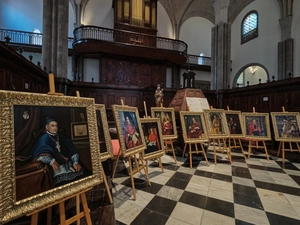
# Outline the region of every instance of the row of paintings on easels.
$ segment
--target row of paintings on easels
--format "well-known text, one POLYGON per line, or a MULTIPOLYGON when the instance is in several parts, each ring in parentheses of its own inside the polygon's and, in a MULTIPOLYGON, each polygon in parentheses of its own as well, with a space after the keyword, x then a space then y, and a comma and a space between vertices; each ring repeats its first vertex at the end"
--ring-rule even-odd
POLYGON ((271 126, 269 117, 271 116, 275 140, 278 141, 293 142, 300 141, 300 135, 299 131, 300 123, 300 114, 297 112, 271 112, 271 114, 267 113, 246 112, 218 109, 204 109, 203 112, 180 111, 180 118, 185 142, 186 141, 205 140, 215 138, 215 139, 227 137, 234 138, 245 138, 259 140, 271 140, 271 131, 270 126, 271 126))

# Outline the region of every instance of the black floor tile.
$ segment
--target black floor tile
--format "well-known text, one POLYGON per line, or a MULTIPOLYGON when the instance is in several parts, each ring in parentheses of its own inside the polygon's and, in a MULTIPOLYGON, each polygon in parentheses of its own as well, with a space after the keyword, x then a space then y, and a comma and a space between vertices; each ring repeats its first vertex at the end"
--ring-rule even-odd
POLYGON ((239 220, 236 219, 235 222, 236 225, 254 225, 254 224, 243 221, 239 220))
POLYGON ((285 173, 281 168, 268 167, 264 166, 256 165, 248 164, 248 167, 252 169, 256 169, 261 170, 272 172, 285 173))
POLYGON ((159 184, 152 182, 151 181, 151 186, 145 185, 138 188, 135 188, 149 193, 156 194, 159 192, 159 191, 164 185, 159 184))
POLYGON ((194 174, 195 175, 201 176, 205 177, 210 178, 213 176, 213 173, 211 172, 199 170, 196 170, 194 174))
POLYGON ((168 216, 170 216, 172 212, 175 207, 177 202, 169 199, 164 198, 159 196, 155 196, 146 206, 147 209, 152 210, 165 215, 168 216))
POLYGON ((299 196, 300 190, 299 192, 299 188, 292 187, 288 186, 280 185, 277 184, 277 187, 278 185, 280 191, 284 193, 294 195, 299 196))
POLYGON ((280 191, 279 187, 275 184, 274 183, 270 183, 259 181, 254 180, 254 183, 257 188, 260 188, 269 190, 273 191, 280 192, 280 191))
POLYGON ((300 186, 300 176, 290 175, 289 176, 300 186))
POLYGON ((163 163, 162 164, 164 169, 166 169, 176 171, 181 167, 175 164, 163 163))
MULTIPOLYGON (((192 157, 192 168, 197 168, 198 166, 201 161, 198 157, 197 159, 194 157, 192 157)), ((189 158, 181 165, 184 167, 186 167, 190 168, 190 158, 189 158)))
POLYGON ((283 168, 284 169, 295 170, 299 171, 299 168, 298 168, 292 164, 292 163, 285 160, 285 163, 284 163, 281 161, 277 161, 277 164, 283 168))
POLYGON ((258 197, 251 195, 247 195, 243 193, 234 192, 233 194, 234 196, 234 203, 250 207, 263 210, 263 206, 259 197, 257 196, 258 197))
POLYGON ((207 197, 207 200, 205 206, 205 210, 207 210, 220 214, 227 216, 235 218, 234 217, 234 204, 229 202, 223 201, 218 199, 207 197))
POLYGON ((142 212, 129 224, 134 225, 165 225, 169 217, 168 215, 165 215, 150 209, 146 208, 142 210, 142 212))
POLYGON ((190 182, 186 181, 172 178, 170 178, 165 185, 184 190, 188 184, 190 182))
POLYGON ((235 192, 245 195, 249 196, 250 194, 250 196, 259 197, 257 192, 256 188, 243 185, 239 184, 237 184, 233 183, 233 190, 234 194, 235 192))
POLYGON ((172 179, 176 179, 189 182, 193 175, 192 174, 180 173, 182 172, 177 172, 170 178, 172 179))
POLYGON ((190 205, 200 208, 202 208, 204 209, 206 202, 207 197, 205 196, 200 195, 193 193, 185 191, 182 195, 178 202, 181 202, 190 205))
POLYGON ((244 167, 240 167, 232 166, 232 175, 238 177, 246 178, 248 179, 252 179, 249 169, 244 167))
POLYGON ((268 218, 270 225, 298 225, 300 224, 300 220, 298 220, 291 218, 283 216, 277 214, 269 213, 271 212, 266 212, 266 214, 268 218))
POLYGON ((228 182, 232 182, 232 176, 222 174, 214 173, 212 175, 213 180, 214 179, 215 179, 228 182))

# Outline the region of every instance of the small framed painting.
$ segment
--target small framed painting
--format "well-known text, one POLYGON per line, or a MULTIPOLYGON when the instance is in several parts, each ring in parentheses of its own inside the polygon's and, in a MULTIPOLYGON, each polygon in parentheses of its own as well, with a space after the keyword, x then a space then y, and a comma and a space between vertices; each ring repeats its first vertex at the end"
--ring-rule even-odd
POLYGON ((162 135, 161 127, 158 118, 141 118, 141 123, 145 139, 146 145, 146 149, 144 153, 144 159, 153 158, 157 157, 162 156, 165 152, 162 135))
POLYGON ((137 107, 124 106, 120 105, 112 105, 115 120, 117 127, 118 136, 120 144, 121 149, 124 157, 127 157, 145 150, 146 149, 146 145, 144 137, 143 131, 140 120, 137 107))
POLYGON ((177 130, 175 117, 174 108, 155 107, 151 107, 151 114, 152 118, 159 118, 159 121, 161 126, 163 139, 166 140, 176 139, 177 137, 177 130))
POLYGON ((180 119, 182 127, 184 142, 193 142, 193 143, 197 142, 201 142, 208 141, 208 136, 205 123, 204 116, 203 112, 202 112, 181 111, 180 112, 180 119))
POLYGON ((228 126, 226 121, 225 110, 221 109, 204 109, 204 117, 205 119, 208 132, 209 138, 220 138, 229 137, 229 131, 228 126))
POLYGON ((271 138, 270 126, 269 117, 269 113, 257 113, 255 112, 251 113, 243 112, 242 115, 245 125, 243 128, 244 129, 245 137, 260 140, 270 140, 271 138))
POLYGON ((231 138, 240 138, 245 136, 245 135, 242 128, 244 125, 243 126, 243 121, 241 113, 241 111, 225 110, 225 115, 229 131, 229 134, 231 138))
POLYGON ((271 115, 274 132, 276 142, 277 141, 282 141, 291 142, 300 141, 300 134, 299 130, 300 124, 300 114, 297 112, 271 112, 271 115))

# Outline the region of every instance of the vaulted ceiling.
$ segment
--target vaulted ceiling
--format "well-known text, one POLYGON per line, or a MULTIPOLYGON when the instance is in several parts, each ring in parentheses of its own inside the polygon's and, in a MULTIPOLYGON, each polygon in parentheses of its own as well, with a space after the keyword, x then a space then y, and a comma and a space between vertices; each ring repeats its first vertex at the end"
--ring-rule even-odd
MULTIPOLYGON (((215 13, 213 5, 214 0, 159 0, 159 1, 165 9, 169 16, 171 20, 172 24, 176 29, 180 29, 180 27, 183 23, 183 22, 192 17, 202 17, 207 19, 213 23, 215 22, 215 13)), ((255 0, 230 0, 228 11, 228 23, 232 23, 236 17, 241 11, 243 9, 249 4, 255 0)))

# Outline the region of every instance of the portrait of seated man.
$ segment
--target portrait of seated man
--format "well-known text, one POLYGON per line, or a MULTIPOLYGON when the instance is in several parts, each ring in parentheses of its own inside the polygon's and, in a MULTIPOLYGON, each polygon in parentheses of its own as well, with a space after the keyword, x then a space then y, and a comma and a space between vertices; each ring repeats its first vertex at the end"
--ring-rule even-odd
POLYGON ((84 176, 84 171, 79 161, 79 156, 76 150, 74 143, 66 136, 58 132, 58 124, 55 119, 47 117, 45 124, 45 132, 39 136, 33 144, 31 151, 31 157, 32 161, 41 161, 46 164, 50 167, 53 175, 54 181, 55 186, 59 186, 81 178, 84 176))

